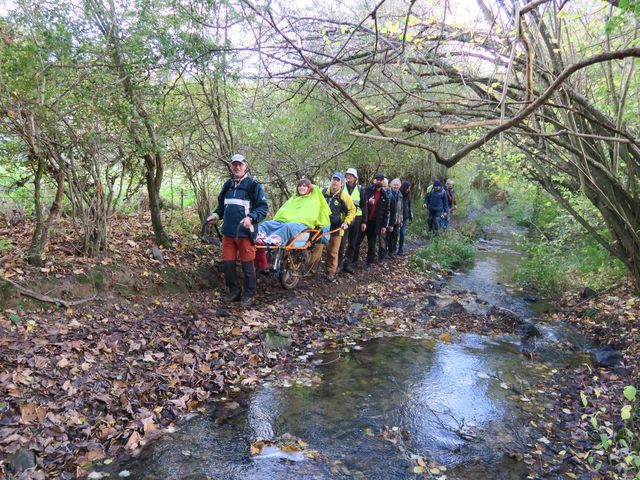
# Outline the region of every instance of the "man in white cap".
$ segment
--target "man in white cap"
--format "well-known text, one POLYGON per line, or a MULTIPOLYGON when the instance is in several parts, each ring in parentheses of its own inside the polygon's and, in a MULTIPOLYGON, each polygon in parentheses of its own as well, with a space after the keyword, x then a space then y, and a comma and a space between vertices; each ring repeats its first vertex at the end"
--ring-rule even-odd
POLYGON ((345 236, 342 237, 339 256, 342 264, 343 271, 349 273, 354 273, 352 264, 358 261, 360 245, 364 237, 361 232, 365 231, 367 226, 366 222, 362 222, 362 218, 367 218, 367 204, 364 200, 364 195, 362 186, 358 184, 358 176, 356 168, 348 168, 345 174, 345 178, 346 182, 345 189, 350 196, 356 208, 356 214, 355 218, 350 224, 345 236))
POLYGON ((220 219, 224 219, 222 230, 223 237, 222 252, 225 281, 228 291, 222 300, 229 302, 241 300, 241 306, 248 307, 253 303, 256 292, 256 275, 254 265, 256 249, 254 243, 255 236, 257 232, 258 223, 264 219, 268 211, 268 203, 262 185, 251 177, 247 171, 247 161, 243 155, 236 154, 231 157, 230 169, 233 175, 225 183, 218 197, 218 206, 212 215, 207 218, 208 223, 215 223, 220 219), (236 270, 236 261, 239 256, 243 272, 243 290, 239 286, 236 270))

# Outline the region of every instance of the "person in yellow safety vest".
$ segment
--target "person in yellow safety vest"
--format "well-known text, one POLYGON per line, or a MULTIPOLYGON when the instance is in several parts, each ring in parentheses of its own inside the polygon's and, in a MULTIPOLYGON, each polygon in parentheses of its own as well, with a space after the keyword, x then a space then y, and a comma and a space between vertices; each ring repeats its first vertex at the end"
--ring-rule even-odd
POLYGON ((368 205, 364 200, 363 186, 357 184, 358 180, 358 174, 356 168, 348 168, 345 174, 346 185, 344 189, 350 196, 356 208, 356 215, 347 232, 342 238, 339 254, 339 258, 344 272, 354 274, 353 265, 358 262, 360 246, 364 238, 364 233, 367 227, 366 222, 362 222, 362 218, 367 218, 368 209, 368 205))
MULTIPOLYGON (((324 188, 323 193, 331 210, 330 219, 330 230, 340 229, 331 235, 327 247, 326 270, 326 277, 328 281, 333 281, 337 272, 339 251, 342 238, 349 225, 355 217, 356 213, 356 208, 349 194, 344 191, 343 186, 345 182, 344 176, 340 172, 336 172, 332 176, 331 184, 329 188, 324 188)), ((316 244, 310 261, 312 270, 316 272, 322 256, 322 244, 316 244)))

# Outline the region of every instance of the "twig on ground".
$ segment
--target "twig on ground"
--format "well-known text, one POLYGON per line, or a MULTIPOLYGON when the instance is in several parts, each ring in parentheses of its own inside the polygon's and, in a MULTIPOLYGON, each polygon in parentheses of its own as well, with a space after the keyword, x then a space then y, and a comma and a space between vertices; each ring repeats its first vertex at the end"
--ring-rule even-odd
POLYGON ((86 303, 94 300, 99 297, 96 295, 81 300, 67 301, 62 299, 50 297, 26 288, 15 282, 7 278, 2 278, 2 280, 14 286, 19 294, 33 298, 43 302, 58 304, 66 308, 86 303))

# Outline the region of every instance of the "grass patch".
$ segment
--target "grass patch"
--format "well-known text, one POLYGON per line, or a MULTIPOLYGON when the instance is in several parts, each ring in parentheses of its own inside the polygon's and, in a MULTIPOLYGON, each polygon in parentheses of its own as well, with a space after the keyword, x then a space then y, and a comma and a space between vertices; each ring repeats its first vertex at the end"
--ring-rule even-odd
POLYGON ((561 259, 552 253, 552 248, 548 244, 536 243, 532 243, 528 246, 525 260, 518 267, 514 275, 514 280, 523 286, 549 296, 554 296, 565 291, 569 284, 569 280, 567 276, 566 270, 561 259))
POLYGON ((570 246, 564 243, 544 242, 538 241, 537 236, 525 245, 526 257, 515 273, 514 279, 523 286, 535 290, 548 296, 558 295, 578 285, 582 286, 586 285, 598 291, 625 276, 627 272, 622 262, 612 256, 591 237, 585 237, 575 240, 570 246))
POLYGON ((445 269, 454 269, 467 267, 472 265, 475 257, 475 249, 470 239, 451 231, 447 231, 433 238, 428 245, 414 253, 410 260, 411 265, 420 270, 425 270, 430 269, 431 265, 436 264, 445 269))

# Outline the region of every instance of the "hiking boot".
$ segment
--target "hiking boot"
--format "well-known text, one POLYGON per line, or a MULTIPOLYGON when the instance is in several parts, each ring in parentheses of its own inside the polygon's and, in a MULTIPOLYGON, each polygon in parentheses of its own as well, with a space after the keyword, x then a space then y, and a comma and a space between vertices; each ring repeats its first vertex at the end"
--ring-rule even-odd
POLYGON ((239 290, 235 291, 230 291, 224 295, 222 299, 224 303, 231 303, 237 301, 239 301, 241 297, 241 292, 242 291, 239 290))
POLYGON ((253 296, 247 296, 243 297, 240 303, 241 307, 245 307, 245 308, 250 306, 254 303, 255 297, 253 296))
POLYGON ((345 263, 343 267, 343 271, 347 273, 353 274, 354 272, 353 267, 350 265, 352 264, 345 263))
POLYGON ((326 275, 326 279, 328 282, 332 282, 335 281, 336 275, 335 273, 327 273, 326 275))

